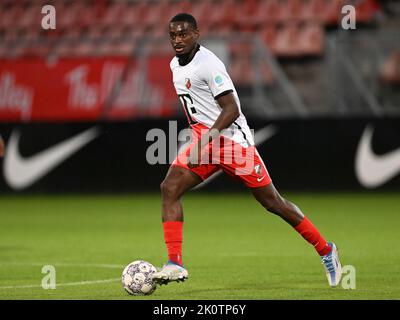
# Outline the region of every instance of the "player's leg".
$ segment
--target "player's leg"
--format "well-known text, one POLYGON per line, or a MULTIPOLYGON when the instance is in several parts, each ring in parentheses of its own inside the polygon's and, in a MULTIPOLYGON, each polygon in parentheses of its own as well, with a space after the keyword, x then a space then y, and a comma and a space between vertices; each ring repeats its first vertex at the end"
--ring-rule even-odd
POLYGON ((275 214, 279 216, 287 222, 294 227, 301 223, 304 218, 304 215, 298 207, 289 201, 283 198, 278 192, 271 181, 268 185, 262 187, 256 188, 252 188, 251 190, 254 196, 260 204, 270 212, 275 214))
POLYGON ((338 255, 336 244, 327 242, 310 220, 306 217, 296 205, 285 199, 278 193, 272 182, 265 186, 257 188, 252 188, 251 191, 260 204, 270 212, 279 216, 287 222, 308 242, 312 245, 321 257, 323 263, 325 268, 329 284, 334 287, 340 282, 341 274, 341 266, 338 255))
POLYGON ((321 257, 327 272, 328 280, 331 286, 336 286, 340 280, 341 274, 341 269, 336 246, 332 243, 328 243, 321 235, 317 229, 296 205, 285 199, 281 196, 274 186, 267 170, 259 154, 255 148, 241 149, 238 147, 235 154, 240 163, 246 164, 238 167, 237 163, 230 164, 228 163, 223 163, 223 167, 224 171, 240 180, 250 189, 257 200, 269 211, 279 216, 287 222, 307 241, 312 244, 321 257))
POLYGON ((198 184, 202 182, 202 179, 197 175, 191 171, 185 168, 178 166, 172 165, 169 169, 165 178, 160 186, 162 199, 162 222, 173 221, 179 221, 183 222, 183 209, 180 200, 181 196, 186 192, 198 184))
MULTIPOLYGON (((164 180, 161 184, 162 204, 162 217, 165 240, 168 252, 168 263, 157 273, 153 277, 158 283, 167 283, 171 281, 176 281, 185 280, 188 276, 187 270, 183 267, 182 256, 183 222, 183 209, 180 200, 183 194, 187 191, 206 179, 218 170, 218 166, 211 164, 203 164, 195 168, 189 168, 187 165, 189 156, 192 148, 197 145, 195 139, 191 145, 177 156, 170 168, 164 180)), ((195 137, 200 133, 194 132, 195 137)))
MULTIPOLYGON (((172 165, 169 170, 164 180, 161 184, 162 206, 162 218, 165 241, 168 253, 168 261, 161 270, 153 275, 153 279, 160 284, 166 284, 172 281, 183 281, 188 278, 188 271, 183 267, 182 254, 183 226, 183 208, 180 200, 183 194, 201 182, 202 178, 191 170, 182 166, 172 165)), ((197 169, 201 171, 203 169, 197 169)))
POLYGON ((162 199, 162 219, 164 232, 164 236, 168 252, 169 261, 179 265, 183 265, 182 257, 183 210, 180 198, 183 194, 201 182, 201 178, 189 170, 179 166, 172 165, 160 187, 162 199))

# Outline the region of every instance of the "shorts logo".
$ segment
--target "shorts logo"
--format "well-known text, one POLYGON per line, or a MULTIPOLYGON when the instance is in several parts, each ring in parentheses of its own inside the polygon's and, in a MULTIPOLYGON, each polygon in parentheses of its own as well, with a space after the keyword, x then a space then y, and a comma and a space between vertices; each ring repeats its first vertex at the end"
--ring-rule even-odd
POLYGON ((190 79, 189 78, 185 78, 186 84, 185 85, 187 89, 190 89, 191 85, 190 79))
POLYGON ((215 80, 216 84, 221 85, 223 82, 223 80, 221 76, 219 75, 218 74, 215 78, 215 80))
POLYGON ((257 164, 254 168, 255 173, 258 175, 260 175, 262 170, 262 168, 260 164, 257 164))

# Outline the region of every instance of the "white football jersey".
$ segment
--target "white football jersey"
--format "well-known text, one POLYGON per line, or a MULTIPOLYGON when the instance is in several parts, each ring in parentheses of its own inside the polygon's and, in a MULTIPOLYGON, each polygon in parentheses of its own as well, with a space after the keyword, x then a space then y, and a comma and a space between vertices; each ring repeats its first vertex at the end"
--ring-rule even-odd
POLYGON ((232 92, 239 108, 240 115, 229 128, 225 129, 222 134, 240 144, 244 147, 254 145, 254 140, 246 119, 241 110, 240 102, 236 90, 232 81, 226 70, 224 63, 212 52, 203 46, 200 46, 194 57, 188 64, 181 66, 176 55, 172 60, 170 65, 173 75, 173 80, 174 86, 183 106, 190 125, 194 125, 200 123, 211 129, 222 110, 217 101, 218 96, 228 92, 232 92))

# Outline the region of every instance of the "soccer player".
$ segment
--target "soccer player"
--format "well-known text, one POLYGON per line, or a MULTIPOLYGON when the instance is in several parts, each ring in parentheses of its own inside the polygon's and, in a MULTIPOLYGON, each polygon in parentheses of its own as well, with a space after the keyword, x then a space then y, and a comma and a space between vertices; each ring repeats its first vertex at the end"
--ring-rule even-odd
POLYGON ((154 274, 153 279, 160 284, 165 284, 171 281, 183 281, 188 278, 188 272, 184 266, 182 258, 183 210, 180 200, 183 194, 219 170, 223 170, 227 174, 240 180, 250 189, 255 198, 266 210, 279 216, 288 223, 308 242, 313 245, 322 260, 330 286, 337 286, 341 278, 341 266, 336 245, 325 240, 318 230, 297 206, 282 197, 275 188, 264 164, 254 145, 253 138, 245 117, 241 111, 238 95, 222 61, 212 52, 198 43, 199 32, 195 18, 191 14, 181 13, 171 19, 169 26, 169 36, 175 55, 170 64, 173 76, 173 82, 177 93, 182 103, 192 131, 192 140, 190 146, 179 154, 172 164, 161 186, 162 202, 162 218, 165 241, 168 253, 168 261, 161 270, 154 274), (215 160, 215 142, 219 142, 218 152, 220 161, 208 161, 215 160), (221 157, 221 155, 229 155, 233 152, 233 160, 229 157, 221 157), (244 169, 242 163, 246 164, 244 169))

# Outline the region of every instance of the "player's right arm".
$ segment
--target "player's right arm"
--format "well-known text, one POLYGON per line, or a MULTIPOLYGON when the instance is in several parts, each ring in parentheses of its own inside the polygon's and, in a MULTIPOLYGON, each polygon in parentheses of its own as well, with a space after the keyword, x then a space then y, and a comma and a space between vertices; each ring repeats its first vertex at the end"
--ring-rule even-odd
POLYGON ((208 132, 204 134, 198 142, 197 146, 193 148, 187 165, 192 168, 200 165, 201 151, 204 147, 219 136, 221 131, 231 126, 232 124, 240 115, 239 108, 233 94, 233 85, 223 63, 218 60, 214 59, 203 68, 202 77, 206 82, 214 98, 221 109, 221 111, 218 117, 208 132))
POLYGON ((231 126, 234 121, 240 116, 239 109, 235 100, 232 92, 228 92, 220 97, 218 97, 217 101, 222 110, 220 114, 213 125, 208 132, 204 134, 200 140, 198 141, 197 146, 193 148, 188 160, 188 164, 189 168, 193 168, 199 166, 201 161, 201 150, 207 145, 219 136, 221 131, 231 126))

